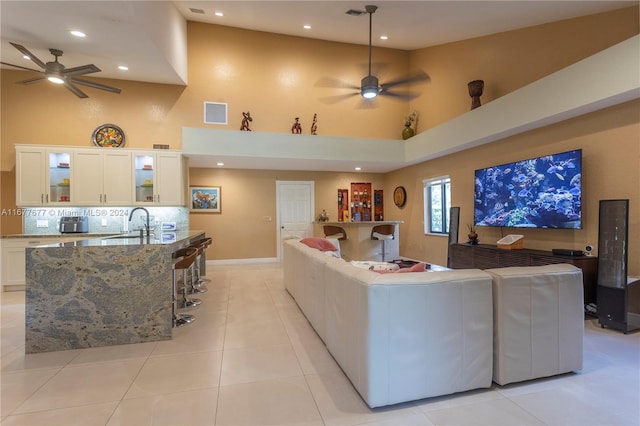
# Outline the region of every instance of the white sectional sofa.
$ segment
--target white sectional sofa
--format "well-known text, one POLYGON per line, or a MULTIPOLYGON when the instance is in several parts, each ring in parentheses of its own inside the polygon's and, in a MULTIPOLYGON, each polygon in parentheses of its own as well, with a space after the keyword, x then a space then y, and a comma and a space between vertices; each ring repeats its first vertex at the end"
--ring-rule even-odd
POLYGON ((582 369, 583 351, 584 315, 582 273, 580 269, 568 264, 557 264, 544 266, 499 268, 486 270, 493 278, 494 322, 494 358, 493 381, 501 385, 555 375, 582 369))
POLYGON ((492 280, 490 275, 480 270, 468 270, 391 274, 381 274, 354 266, 344 260, 307 246, 298 240, 287 240, 284 245, 284 286, 294 298, 313 327, 366 403, 373 408, 397 403, 492 386, 493 342, 492 280))

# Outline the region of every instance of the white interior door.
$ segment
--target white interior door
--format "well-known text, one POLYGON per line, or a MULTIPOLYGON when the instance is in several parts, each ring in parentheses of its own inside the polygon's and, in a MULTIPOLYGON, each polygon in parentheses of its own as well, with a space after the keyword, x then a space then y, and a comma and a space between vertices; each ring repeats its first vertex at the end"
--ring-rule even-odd
POLYGON ((290 237, 297 237, 302 238, 313 235, 314 205, 314 181, 276 181, 277 189, 277 209, 278 249, 277 254, 278 260, 281 260, 282 248, 282 241, 290 237))

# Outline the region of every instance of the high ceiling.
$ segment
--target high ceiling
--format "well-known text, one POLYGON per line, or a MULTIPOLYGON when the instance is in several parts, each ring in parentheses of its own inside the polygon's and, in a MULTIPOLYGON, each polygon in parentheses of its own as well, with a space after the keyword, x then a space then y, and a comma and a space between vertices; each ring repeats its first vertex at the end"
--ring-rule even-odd
MULTIPOLYGON (((347 1, 190 1, 173 1, 179 21, 189 20, 290 35, 366 45, 368 41, 368 15, 352 16, 345 14, 348 9, 363 10, 366 4, 378 5, 378 10, 373 16, 373 45, 409 50, 530 26, 637 5, 638 1, 347 1), (213 12, 224 12, 224 17, 216 16, 213 12), (380 35, 387 35, 389 40, 380 40, 380 35), (191 9, 198 9, 205 13, 194 13, 191 9), (304 29, 302 25, 310 25, 312 29, 304 29)), ((91 76, 171 84, 185 84, 179 72, 167 57, 166 47, 161 35, 167 10, 168 2, 106 1, 16 1, 0 0, 0 53, 2 61, 28 67, 37 68, 10 45, 10 41, 24 46, 45 62, 53 59, 48 48, 62 49, 65 55, 59 60, 68 67, 94 63, 103 71, 91 76), (68 35, 71 29, 81 29, 88 36, 80 39, 68 35), (123 64, 130 68, 125 72, 116 68, 123 64)), ((186 43, 178 40, 177 49, 186 49, 186 43)))

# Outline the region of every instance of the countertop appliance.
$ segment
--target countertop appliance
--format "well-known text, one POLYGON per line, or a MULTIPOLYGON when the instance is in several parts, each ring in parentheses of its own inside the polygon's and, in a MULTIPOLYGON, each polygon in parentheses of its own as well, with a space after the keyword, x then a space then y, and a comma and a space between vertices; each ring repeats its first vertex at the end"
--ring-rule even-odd
POLYGON ((69 233, 88 233, 88 217, 74 216, 66 216, 61 218, 60 223, 60 233, 64 234, 69 233))

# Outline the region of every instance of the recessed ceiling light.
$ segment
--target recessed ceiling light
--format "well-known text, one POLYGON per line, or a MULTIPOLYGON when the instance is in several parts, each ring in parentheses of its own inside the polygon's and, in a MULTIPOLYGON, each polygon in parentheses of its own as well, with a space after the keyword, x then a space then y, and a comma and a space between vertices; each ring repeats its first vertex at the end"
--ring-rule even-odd
POLYGON ((388 36, 384 35, 383 35, 379 37, 381 38, 379 39, 384 40, 388 40, 388 36))
POLYGON ((81 31, 77 30, 71 30, 70 33, 74 36, 82 38, 87 36, 86 35, 86 34, 81 31))
POLYGON ((361 171, 361 167, 355 167, 356 172, 357 171, 361 171))
POLYGON ((304 25, 303 28, 306 29, 311 29, 311 26, 309 25, 304 25))
POLYGON ((23 55, 23 58, 28 60, 32 60, 31 59, 28 55, 23 55))
POLYGON ((127 66, 121 65, 117 67, 119 68, 118 69, 125 71, 129 69, 127 66))
POLYGON ((224 166, 224 163, 223 162, 219 162, 218 161, 217 166, 224 166))
POLYGON ((216 13, 215 11, 215 16, 222 17, 224 16, 224 13, 222 12, 217 11, 216 13))

